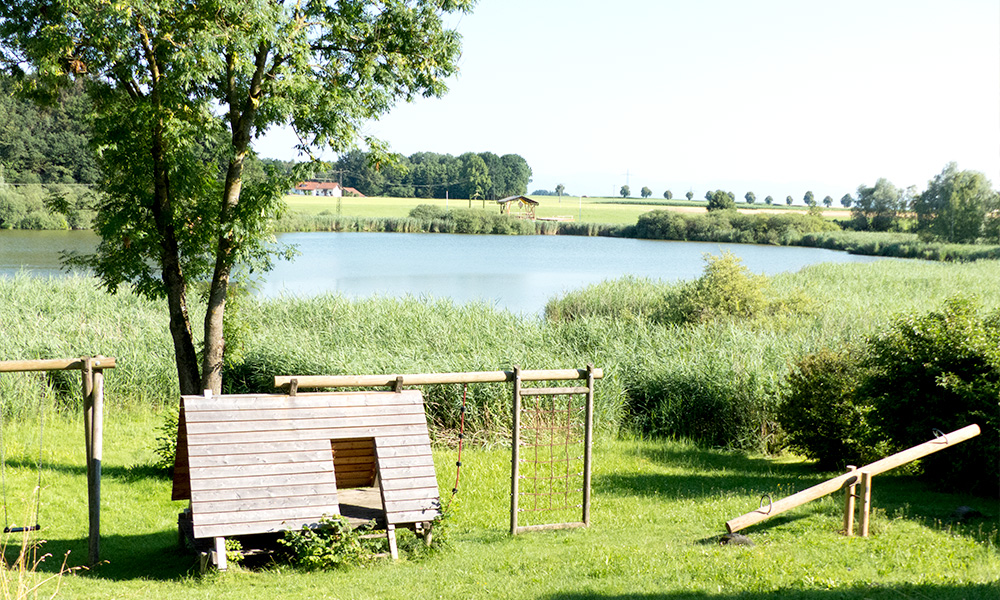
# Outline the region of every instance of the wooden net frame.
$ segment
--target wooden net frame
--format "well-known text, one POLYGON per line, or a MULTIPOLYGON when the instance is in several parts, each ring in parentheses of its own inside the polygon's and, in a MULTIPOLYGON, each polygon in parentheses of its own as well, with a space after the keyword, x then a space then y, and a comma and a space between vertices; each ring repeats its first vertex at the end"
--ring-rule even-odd
POLYGON ((594 371, 591 365, 586 372, 587 387, 522 388, 519 368, 514 369, 510 532, 513 536, 526 531, 559 529, 589 526, 593 421, 594 371), (580 513, 580 520, 568 520, 580 513))

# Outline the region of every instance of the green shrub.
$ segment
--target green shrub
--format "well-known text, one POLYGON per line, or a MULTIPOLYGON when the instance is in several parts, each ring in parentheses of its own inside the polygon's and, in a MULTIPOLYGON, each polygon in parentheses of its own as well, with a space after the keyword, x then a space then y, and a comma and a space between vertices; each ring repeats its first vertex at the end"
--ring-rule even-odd
POLYGON ((21 229, 34 230, 65 230, 70 228, 65 218, 61 215, 55 215, 44 210, 35 210, 20 220, 17 227, 21 229))
POLYGON ((666 296, 662 304, 653 316, 654 320, 667 323, 700 323, 725 317, 750 318, 760 313, 768 305, 764 292, 767 285, 767 278, 750 272, 735 255, 725 251, 721 256, 705 255, 707 264, 703 275, 695 281, 677 288, 675 292, 666 296))
POLYGON ((839 351, 823 350, 808 355, 794 365, 788 376, 783 401, 778 410, 778 420, 787 437, 787 444, 790 448, 818 461, 820 467, 827 470, 842 469, 849 464, 861 466, 886 455, 884 446, 877 447, 870 414, 874 407, 859 396, 858 389, 865 375, 864 361, 857 348, 845 349, 839 351))
POLYGON ((328 517, 324 516, 320 521, 321 526, 317 528, 305 527, 299 530, 288 530, 278 542, 290 549, 295 565, 310 570, 335 568, 362 564, 371 560, 374 550, 372 540, 361 539, 361 536, 369 533, 374 526, 370 523, 354 530, 345 517, 339 516, 328 517))
POLYGON ((896 451, 930 440, 935 429, 946 433, 976 422, 983 432, 980 437, 927 457, 923 462, 924 473, 946 487, 1000 496, 1000 331, 1000 311, 982 316, 976 302, 968 298, 955 297, 946 301, 942 309, 919 316, 910 315, 897 319, 888 330, 871 338, 869 344, 871 374, 867 378, 863 391, 875 405, 878 426, 896 451))
POLYGON ((447 218, 448 210, 439 206, 427 204, 421 204, 410 210, 408 217, 415 219, 421 219, 425 220, 442 219, 447 218))

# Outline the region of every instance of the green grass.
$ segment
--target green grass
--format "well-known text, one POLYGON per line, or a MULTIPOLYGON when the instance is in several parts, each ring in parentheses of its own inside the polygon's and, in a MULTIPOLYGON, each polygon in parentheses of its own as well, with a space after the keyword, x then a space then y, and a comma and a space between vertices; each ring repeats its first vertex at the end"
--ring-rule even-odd
MULTIPOLYGON (((666 207, 704 211, 707 203, 700 201, 650 199, 562 196, 529 196, 540 203, 537 209, 537 217, 569 216, 577 222, 617 225, 633 225, 641 214, 666 207)), ((290 211, 307 215, 331 214, 338 215, 344 217, 385 218, 405 218, 411 210, 422 203, 447 208, 484 208, 498 211, 495 202, 460 199, 407 198, 385 197, 346 197, 342 198, 289 195, 284 198, 290 211)), ((771 210, 806 212, 806 207, 768 206, 762 204, 746 205, 741 203, 736 206, 741 210, 753 212, 771 210)), ((824 209, 824 214, 829 217, 846 218, 851 215, 847 209, 824 209)))
MULTIPOLYGON (((241 598, 261 597, 314 598, 589 598, 995 598, 1000 589, 999 510, 995 501, 934 491, 912 478, 888 475, 876 478, 874 536, 866 540, 839 537, 840 498, 817 501, 750 531, 753 548, 714 546, 725 521, 755 508, 764 492, 778 498, 823 479, 796 458, 725 452, 669 439, 617 439, 630 400, 649 389, 690 390, 690 401, 705 404, 741 395, 749 402, 774 403, 789 364, 804 353, 876 331, 902 312, 927 312, 955 293, 978 294, 986 308, 999 307, 1000 262, 952 264, 885 260, 867 265, 819 265, 771 279, 771 291, 778 296, 799 293, 814 300, 812 312, 745 323, 722 322, 682 328, 655 326, 643 318, 640 308, 659 284, 623 281, 600 289, 596 313, 558 322, 520 317, 482 305, 458 306, 445 300, 376 298, 353 302, 338 296, 248 303, 239 316, 241 339, 229 340, 246 358, 227 372, 228 385, 264 389, 278 372, 370 373, 574 367, 592 362, 606 371, 597 391, 599 439, 595 452, 593 527, 587 530, 530 534, 511 539, 507 534, 509 454, 504 445, 510 390, 502 385, 470 386, 470 440, 483 446, 466 450, 449 549, 425 558, 331 573, 300 573, 287 568, 203 578, 194 577, 194 558, 176 550, 176 515, 185 505, 169 501, 169 483, 151 468, 157 427, 177 396, 163 306, 126 295, 106 297, 90 279, 0 279, 0 359, 106 354, 118 357, 118 368, 108 373, 103 495, 104 566, 64 578, 62 598, 241 598), (948 515, 959 505, 972 505, 991 517, 963 527, 948 522, 948 515)), ((86 492, 77 378, 0 375, 9 515, 19 520, 31 502, 38 443, 37 400, 45 381, 46 396, 42 525, 50 571, 70 549, 70 564, 80 564, 86 554, 86 492)), ((457 385, 425 388, 431 423, 439 439, 455 427, 462 391, 457 385)), ((454 450, 436 450, 440 490, 450 490, 454 482, 454 450)), ((195 324, 203 308, 192 306, 195 324)))
MULTIPOLYGON (((816 473, 795 457, 773 458, 700 449, 684 442, 599 438, 595 447, 592 528, 509 536, 509 449, 465 449, 460 489, 449 525, 449 546, 428 556, 332 572, 302 573, 284 566, 254 572, 237 569, 223 576, 196 577, 195 558, 177 549, 175 520, 184 503, 169 502, 169 481, 149 469, 155 414, 139 411, 108 413, 105 443, 102 526, 102 566, 63 578, 61 597, 68 598, 339 598, 717 598, 821 598, 834 589, 838 598, 995 598, 1000 570, 996 506, 982 499, 930 491, 910 478, 887 475, 875 480, 873 534, 868 540, 840 536, 842 498, 827 497, 748 530, 754 547, 717 546, 725 521, 757 507, 762 493, 780 497, 813 484, 830 474, 816 473), (949 523, 949 515, 958 505, 969 505, 993 516, 964 525, 949 523)), ((46 425, 41 539, 51 556, 41 570, 54 570, 67 550, 70 566, 81 564, 86 554, 86 488, 82 457, 82 427, 77 417, 49 415, 46 425)), ((38 422, 5 423, 8 496, 13 510, 33 484, 38 422)), ((437 449, 435 456, 440 490, 450 490, 454 482, 455 450, 437 449)))

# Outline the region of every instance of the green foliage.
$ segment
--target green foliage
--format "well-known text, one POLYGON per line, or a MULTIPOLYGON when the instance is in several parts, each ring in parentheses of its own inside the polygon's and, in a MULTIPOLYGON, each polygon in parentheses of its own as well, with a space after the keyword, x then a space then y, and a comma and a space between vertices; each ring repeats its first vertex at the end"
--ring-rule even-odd
POLYGON ((698 323, 725 318, 754 318, 766 307, 765 290, 767 283, 767 277, 752 274, 739 258, 728 251, 719 256, 705 255, 706 267, 703 275, 693 282, 680 286, 675 293, 665 298, 661 306, 652 316, 655 321, 670 323, 698 323))
POLYGON ((885 178, 879 178, 874 187, 858 186, 857 197, 852 206, 852 214, 854 221, 854 227, 859 230, 888 231, 896 224, 899 212, 902 208, 903 192, 897 188, 885 178))
POLYGON ((173 469, 175 463, 179 413, 177 409, 173 410, 168 409, 164 412, 162 422, 156 427, 157 431, 153 449, 156 459, 154 466, 158 469, 169 471, 173 469))
POLYGON ((647 186, 643 186, 640 193, 642 198, 649 198, 652 194, 652 190, 647 186))
POLYGON ((693 200, 694 196, 694 192, 689 190, 685 195, 686 197, 689 201, 693 200))
POLYGON ((976 440, 928 457, 924 462, 925 473, 944 486, 994 495, 1000 495, 1000 311, 982 315, 977 304, 967 297, 953 297, 941 309, 922 315, 910 315, 899 318, 887 330, 872 337, 869 342, 869 365, 872 371, 863 389, 875 406, 880 429, 896 450, 929 440, 933 430, 948 432, 976 422, 982 429, 982 435, 976 440))
MULTIPOLYGON (((1000 199, 984 174, 973 171, 959 171, 956 163, 950 163, 930 181, 926 190, 914 198, 913 209, 917 216, 917 231, 931 238, 954 243, 972 243, 984 235, 989 217, 1000 208, 1000 199)), ((993 243, 1000 242, 1000 238, 991 235, 993 243)))
POLYGON ((627 185, 623 185, 620 190, 620 195, 624 198, 626 198, 630 196, 630 187, 627 185))
POLYGON ((746 203, 751 205, 755 203, 756 199, 756 198, 755 194, 751 191, 749 191, 745 194, 744 198, 746 202, 746 203))
POLYGON ((373 522, 354 529, 346 518, 339 516, 325 516, 321 518, 319 527, 310 527, 306 526, 299 530, 288 530, 278 542, 290 549, 295 565, 307 570, 328 569, 340 568, 364 564, 372 560, 373 546, 372 541, 362 539, 361 536, 370 533, 373 528, 373 522))
POLYGON ((786 196, 786 205, 791 206, 794 200, 793 200, 792 196, 788 195, 790 196, 786 196))
POLYGON ((773 200, 774 201, 772 196, 768 195, 765 199, 765 204, 769 206, 773 204, 773 200))
MULTIPOLYGON (((354 188, 367 196, 481 199, 494 199, 526 193, 532 171, 526 160, 518 154, 508 154, 501 156, 488 152, 477 153, 467 152, 459 156, 429 152, 417 152, 408 157, 392 155, 391 160, 375 153, 353 150, 341 154, 331 170, 312 174, 333 179, 341 177, 345 186, 354 188)), ((555 193, 561 195, 559 185, 555 193)))
POLYGON ((854 254, 953 262, 966 262, 985 259, 1000 259, 1000 246, 980 244, 953 244, 922 240, 918 234, 910 233, 864 231, 822 231, 805 233, 790 240, 796 245, 816 247, 846 251, 854 254))
POLYGON ((0 229, 60 230, 89 228, 93 215, 94 193, 89 187, 53 184, 39 185, 0 186, 0 229))
POLYGON ((811 191, 807 191, 804 196, 803 200, 806 205, 810 207, 816 205, 815 194, 811 191))
POLYGON ((687 241, 703 241, 772 244, 794 244, 804 233, 838 230, 837 225, 818 217, 799 213, 770 215, 766 214, 743 215, 735 211, 714 211, 710 214, 689 214, 666 210, 655 210, 640 215, 635 226, 635 236, 642 239, 657 239, 687 241))
POLYGON ((91 134, 91 104, 85 93, 83 82, 78 81, 64 87, 42 104, 34 102, 27 96, 39 82, 32 77, 20 81, 0 75, 0 179, 0 183, 37 184, 68 183, 94 184, 99 177, 96 156, 90 144, 91 134))
POLYGON ((823 200, 823 205, 828 208, 832 207, 833 202, 833 198, 831 196, 827 195, 823 200))
POLYGON ((840 470, 851 464, 861 466, 887 455, 885 444, 878 444, 870 414, 875 407, 858 394, 858 389, 867 374, 863 352, 860 348, 845 348, 837 351, 822 350, 808 355, 796 363, 788 375, 787 384, 777 416, 790 448, 818 461, 818 467, 827 470, 840 470))
POLYGON ((664 192, 663 197, 668 200, 671 200, 673 197, 672 191, 668 189, 664 192))
POLYGON ((440 206, 427 204, 421 204, 414 208, 409 213, 409 217, 415 219, 429 220, 440 219, 444 219, 448 217, 449 211, 445 208, 440 206))

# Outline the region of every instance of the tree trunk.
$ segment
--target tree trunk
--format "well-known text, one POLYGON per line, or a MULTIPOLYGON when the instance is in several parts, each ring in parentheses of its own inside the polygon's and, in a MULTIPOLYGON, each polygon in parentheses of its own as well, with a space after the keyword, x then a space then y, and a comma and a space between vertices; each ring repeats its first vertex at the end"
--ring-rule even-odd
POLYGON ((152 210, 156 227, 160 237, 162 279, 166 290, 169 314, 169 327, 173 343, 180 390, 181 394, 198 394, 202 392, 198 375, 198 361, 192 334, 186 299, 186 283, 181 269, 179 247, 174 227, 166 159, 163 143, 163 121, 157 121, 154 127, 152 147, 154 194, 152 210))
POLYGON ((220 233, 217 244, 216 263, 209 293, 205 322, 204 350, 202 368, 202 384, 205 390, 210 389, 217 394, 221 394, 223 361, 225 349, 224 330, 224 317, 229 283, 233 260, 234 242, 231 231, 230 223, 233 218, 233 212, 239 201, 242 185, 242 173, 249 140, 248 132, 238 130, 234 137, 234 155, 229 164, 223 193, 224 197, 219 217, 220 233))
POLYGON ((244 163, 250 143, 254 119, 260 100, 261 85, 266 68, 271 45, 261 41, 255 56, 255 70, 245 97, 238 95, 235 73, 234 54, 227 55, 229 66, 226 83, 229 118, 232 135, 232 155, 228 167, 219 217, 219 237, 217 242, 216 263, 210 288, 205 321, 204 350, 202 368, 202 387, 221 395, 223 361, 225 349, 224 330, 224 315, 236 241, 234 240, 232 222, 235 210, 240 200, 244 163))

